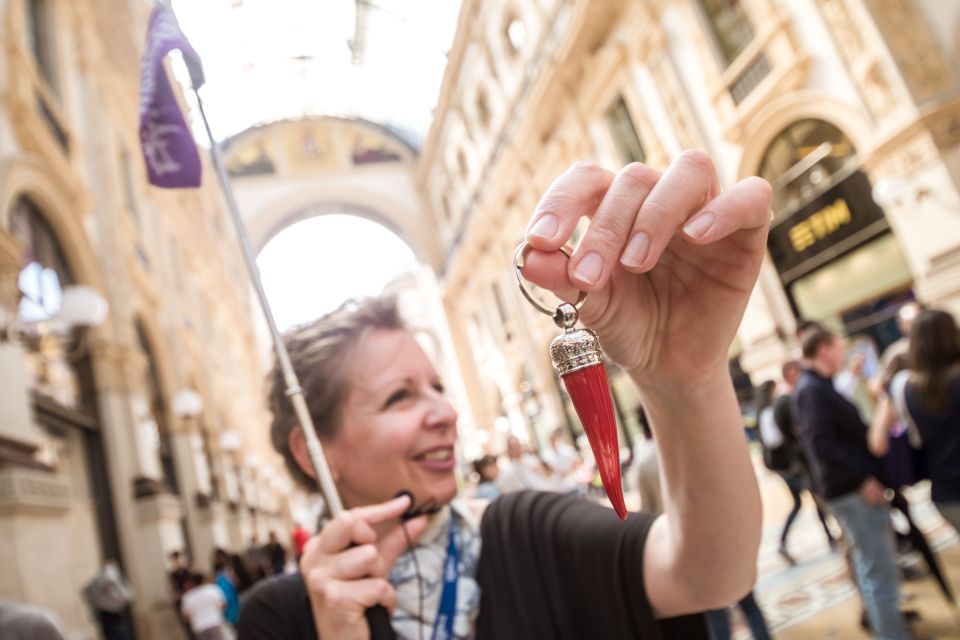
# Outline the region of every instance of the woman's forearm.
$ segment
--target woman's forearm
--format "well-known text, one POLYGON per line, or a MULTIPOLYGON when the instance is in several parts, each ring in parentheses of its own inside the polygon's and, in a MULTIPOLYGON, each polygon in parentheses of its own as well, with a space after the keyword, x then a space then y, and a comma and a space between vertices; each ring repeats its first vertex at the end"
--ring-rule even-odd
POLYGON ((761 504, 758 486, 747 448, 742 417, 728 371, 724 367, 698 384, 679 385, 636 376, 657 442, 664 495, 666 545, 674 576, 690 582, 679 587, 681 595, 688 588, 687 597, 703 598, 702 605, 707 608, 728 604, 746 593, 751 587, 755 578, 757 554, 761 535, 761 504))
POLYGON ((892 405, 888 396, 884 393, 880 398, 879 402, 868 432, 868 448, 874 456, 881 457, 887 454, 889 447, 889 435, 890 429, 894 422, 894 413, 892 405))

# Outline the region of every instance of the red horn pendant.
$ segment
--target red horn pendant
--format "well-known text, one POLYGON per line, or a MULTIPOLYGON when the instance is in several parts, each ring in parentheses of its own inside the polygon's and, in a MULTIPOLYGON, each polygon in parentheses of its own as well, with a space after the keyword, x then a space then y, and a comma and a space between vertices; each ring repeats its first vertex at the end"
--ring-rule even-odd
MULTIPOLYGON (((606 494, 618 516, 625 520, 627 513, 623 496, 620 471, 618 437, 608 379, 598 336, 594 331, 584 328, 574 328, 578 320, 578 309, 588 295, 582 290, 575 304, 563 303, 554 310, 544 305, 528 292, 524 284, 522 271, 527 243, 520 243, 514 254, 514 270, 521 293, 536 309, 552 317, 554 322, 565 331, 551 342, 550 351, 552 360, 561 377, 590 443, 606 494)), ((560 248, 560 252, 570 257, 566 249, 560 248)))
POLYGON ((625 519, 627 514, 622 490, 617 429, 614 416, 609 383, 597 334, 590 329, 573 327, 577 319, 576 309, 571 304, 563 304, 557 310, 554 320, 566 330, 552 341, 550 347, 551 358, 560 375, 578 416, 582 423, 597 464, 604 489, 615 511, 621 519, 625 519))

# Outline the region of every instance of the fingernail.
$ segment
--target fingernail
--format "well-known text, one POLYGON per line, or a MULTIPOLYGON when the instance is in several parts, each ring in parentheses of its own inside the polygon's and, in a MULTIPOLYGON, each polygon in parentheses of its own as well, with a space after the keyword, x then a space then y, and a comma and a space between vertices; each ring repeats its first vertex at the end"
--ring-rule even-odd
POLYGON ((684 233, 693 239, 697 239, 703 236, 712 226, 716 220, 716 216, 711 213, 704 213, 687 223, 683 229, 684 233))
POLYGON ((558 221, 555 215, 551 214, 545 214, 534 224, 528 232, 526 236, 534 236, 545 239, 552 239, 558 230, 558 221))
POLYGON ((574 271, 574 275, 580 280, 589 285, 595 284, 599 279, 603 269, 603 261, 599 254, 595 252, 591 252, 581 259, 574 271))
POLYGON ((633 236, 624 250, 620 259, 621 264, 629 268, 639 268, 646 259, 649 249, 650 244, 648 236, 644 232, 639 232, 633 236))

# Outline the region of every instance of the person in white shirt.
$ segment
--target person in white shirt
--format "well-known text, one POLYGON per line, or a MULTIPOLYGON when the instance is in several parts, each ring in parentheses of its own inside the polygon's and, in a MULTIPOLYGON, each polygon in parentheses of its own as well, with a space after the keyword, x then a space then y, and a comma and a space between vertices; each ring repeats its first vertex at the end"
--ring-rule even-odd
POLYGON ((195 574, 187 582, 187 590, 184 594, 181 603, 181 610, 197 640, 226 640, 227 636, 224 631, 224 612, 227 604, 222 590, 216 585, 210 582, 201 574, 195 574))
POLYGON ((552 490, 552 484, 545 473, 544 466, 536 456, 527 453, 523 445, 516 436, 511 435, 507 441, 507 455, 508 459, 502 467, 496 484, 501 493, 506 493, 528 489, 535 490, 552 490))
POLYGON ((563 440, 563 435, 561 430, 557 429, 550 435, 550 448, 542 453, 543 460, 550 469, 561 477, 565 478, 575 470, 582 462, 578 451, 571 445, 563 440))

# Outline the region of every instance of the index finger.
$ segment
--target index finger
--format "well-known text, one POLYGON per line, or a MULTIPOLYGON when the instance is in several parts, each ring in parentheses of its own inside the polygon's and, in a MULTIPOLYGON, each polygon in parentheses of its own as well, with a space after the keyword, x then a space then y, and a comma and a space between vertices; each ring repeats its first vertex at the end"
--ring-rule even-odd
POLYGON ((614 174, 591 162, 577 162, 556 178, 539 201, 525 235, 527 242, 536 249, 543 251, 554 251, 563 246, 570 237, 580 218, 585 215, 592 216, 613 182, 614 174))
POLYGON ((411 499, 408 495, 404 494, 385 502, 377 504, 354 508, 350 510, 352 514, 370 524, 376 524, 398 518, 409 508, 411 499))
POLYGON ((372 525, 399 518, 410 506, 410 497, 404 494, 387 502, 351 509, 342 513, 326 525, 320 532, 318 546, 328 553, 341 551, 352 544, 362 545, 376 542, 376 535, 372 525))

